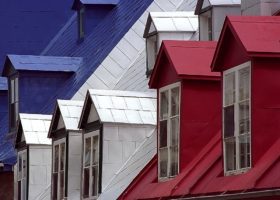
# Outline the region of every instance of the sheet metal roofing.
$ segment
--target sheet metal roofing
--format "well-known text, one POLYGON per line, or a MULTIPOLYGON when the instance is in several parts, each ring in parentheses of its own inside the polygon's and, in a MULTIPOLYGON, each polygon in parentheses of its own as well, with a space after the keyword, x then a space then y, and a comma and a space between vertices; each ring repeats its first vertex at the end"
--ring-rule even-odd
POLYGON ((195 10, 195 14, 197 15, 204 11, 206 11, 209 7, 216 6, 240 6, 241 4, 241 0, 198 0, 195 10))
POLYGON ((150 124, 155 125, 157 120, 156 115, 157 102, 155 93, 145 92, 132 92, 128 91, 108 90, 89 90, 87 96, 89 96, 95 107, 101 122, 121 123, 142 124, 150 124))
POLYGON ((211 41, 212 42, 206 41, 163 41, 155 66, 150 79, 149 85, 153 87, 156 82, 156 79, 158 71, 161 70, 161 60, 164 54, 165 54, 174 68, 179 77, 184 78, 196 78, 200 77, 213 78, 219 78, 220 74, 216 72, 211 72, 211 64, 214 54, 216 47, 217 42, 211 41))
POLYGON ((76 72, 82 63, 82 58, 74 57, 65 57, 45 56, 24 55, 7 55, 7 57, 13 66, 16 70, 23 70, 44 71, 53 71, 72 72, 76 72))
POLYGON ((51 145, 51 139, 47 138, 52 116, 51 115, 31 114, 26 114, 20 113, 20 122, 22 126, 23 134, 24 135, 26 144, 49 145, 51 145))
POLYGON ((82 110, 83 106, 83 101, 64 100, 57 100, 57 104, 61 115, 65 126, 66 131, 67 130, 79 130, 78 127, 78 125, 82 110))
POLYGON ((0 90, 8 90, 8 87, 7 78, 3 77, 0 77, 0 90))
POLYGON ((145 38, 149 36, 149 33, 153 33, 154 31, 161 32, 174 32, 178 31, 183 32, 193 32, 197 31, 198 27, 198 18, 194 13, 190 11, 186 12, 180 11, 182 12, 150 12, 150 13, 147 20, 146 27, 144 32, 144 36, 145 38))

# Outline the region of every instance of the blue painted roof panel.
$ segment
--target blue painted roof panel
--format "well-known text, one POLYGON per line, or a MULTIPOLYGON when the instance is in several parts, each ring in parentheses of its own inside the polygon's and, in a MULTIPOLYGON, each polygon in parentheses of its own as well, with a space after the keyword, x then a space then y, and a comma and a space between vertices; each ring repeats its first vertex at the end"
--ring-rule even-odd
POLYGON ((4 77, 0 77, 0 90, 8 90, 7 78, 4 77))
POLYGON ((44 56, 24 55, 8 55, 8 57, 11 62, 13 66, 16 70, 23 70, 44 71, 51 71, 72 72, 76 72, 77 70, 80 66, 82 62, 82 58, 74 57, 64 57, 44 56))

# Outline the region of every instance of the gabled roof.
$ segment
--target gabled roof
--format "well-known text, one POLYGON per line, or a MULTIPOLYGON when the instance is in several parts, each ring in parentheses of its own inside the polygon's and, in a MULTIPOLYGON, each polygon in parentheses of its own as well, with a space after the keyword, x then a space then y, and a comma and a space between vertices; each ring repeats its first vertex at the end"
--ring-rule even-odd
POLYGON ((148 15, 146 26, 145 28, 143 37, 146 38, 151 34, 153 34, 156 32, 196 32, 198 28, 198 19, 196 15, 194 15, 194 13, 190 11, 186 12, 150 12, 149 17, 148 15))
POLYGON ((45 56, 23 55, 7 55, 6 61, 5 64, 3 71, 3 75, 7 75, 6 74, 7 67, 9 67, 9 63, 11 63, 14 69, 17 70, 38 71, 44 71, 65 72, 76 72, 82 63, 82 58, 74 57, 65 57, 45 56))
POLYGON ((51 125, 49 131, 48 137, 51 138, 52 136, 52 131, 56 130, 55 124, 59 123, 59 120, 62 119, 65 130, 72 130, 76 131, 80 130, 78 127, 78 123, 80 118, 83 106, 83 101, 65 100, 57 100, 57 104, 52 118, 51 125))
POLYGON ((195 14, 198 15, 203 12, 209 9, 213 6, 240 6, 241 4, 241 0, 198 0, 195 10, 195 14))
POLYGON ((212 42, 206 41, 163 41, 162 45, 159 52, 154 69, 149 82, 150 88, 155 88, 156 81, 158 77, 158 73, 161 69, 161 60, 165 55, 169 61, 171 65, 175 70, 178 76, 183 79, 208 79, 219 80, 220 74, 211 72, 210 66, 215 50, 217 42, 210 41, 212 42))
POLYGON ((241 47, 243 47, 249 56, 254 57, 280 57, 280 47, 279 42, 280 28, 279 30, 280 22, 280 18, 273 16, 231 16, 226 18, 217 47, 213 60, 212 65, 212 69, 216 71, 217 68, 216 63, 221 53, 226 50, 221 47, 227 43, 226 36, 227 32, 231 32, 234 37, 241 47))
POLYGON ((8 89, 8 87, 7 78, 3 77, 0 77, 0 91, 7 91, 8 89))
POLYGON ((26 114, 20 113, 19 117, 20 123, 22 127, 22 133, 25 139, 26 144, 49 145, 51 145, 51 139, 47 138, 52 116, 51 115, 31 114, 26 114))
POLYGON ((88 90, 86 98, 85 103, 79 124, 79 127, 81 127, 84 120, 88 118, 89 113, 86 112, 87 106, 92 103, 101 123, 118 123, 137 124, 156 125, 156 97, 155 93, 147 92, 132 92, 128 91, 108 90, 88 90))

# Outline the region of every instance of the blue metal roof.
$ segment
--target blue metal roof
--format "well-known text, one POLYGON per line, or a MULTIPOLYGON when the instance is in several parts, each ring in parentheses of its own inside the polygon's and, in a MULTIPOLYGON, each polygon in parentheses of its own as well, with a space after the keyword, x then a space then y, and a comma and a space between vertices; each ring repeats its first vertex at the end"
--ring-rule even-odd
MULTIPOLYGON (((21 70, 42 71, 72 72, 76 72, 77 70, 80 66, 82 62, 82 58, 76 57, 65 57, 45 56, 24 55, 8 55, 7 58, 9 59, 15 70, 21 70)), ((7 66, 6 64, 4 69, 4 71, 7 66)))
POLYGON ((7 78, 3 77, 0 77, 0 90, 4 91, 2 90, 8 90, 7 78))
POLYGON ((107 5, 105 4, 112 5, 117 5, 119 2, 119 0, 80 0, 81 3, 86 4, 94 5, 96 4, 100 4, 107 5))
MULTIPOLYGON (((118 5, 110 10, 104 10, 109 13, 93 13, 98 20, 98 22, 88 33, 87 31, 83 42, 77 42, 78 36, 76 14, 70 18, 70 19, 49 44, 41 55, 50 56, 82 57, 83 61, 81 65, 77 70, 75 76, 71 76, 64 84, 50 95, 47 104, 36 107, 31 109, 37 109, 39 114, 49 114, 53 111, 56 99, 70 99, 91 75, 111 51, 125 34, 153 1, 154 0, 120 0, 118 5)), ((0 128, 0 141, 7 132, 8 121, 2 120, 0 124, 5 124, 6 127, 0 128)), ((0 161, 9 157, 13 153, 0 155, 0 161)), ((34 96, 35 99, 38 95, 38 93, 30 93, 30 97, 34 96)))

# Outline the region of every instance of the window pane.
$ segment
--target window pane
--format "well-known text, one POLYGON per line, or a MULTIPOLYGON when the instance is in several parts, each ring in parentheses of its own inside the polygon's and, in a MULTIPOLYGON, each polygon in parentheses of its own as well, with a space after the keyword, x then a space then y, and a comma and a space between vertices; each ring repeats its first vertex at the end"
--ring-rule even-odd
POLYGON ((65 143, 62 143, 60 146, 60 169, 63 170, 64 170, 65 160, 65 143))
POLYGON ((178 146, 172 146, 170 150, 171 150, 171 159, 170 176, 174 176, 178 174, 178 146))
POLYGON ((160 95, 160 119, 166 119, 168 116, 168 91, 163 91, 165 92, 161 92, 160 95))
POLYGON ((224 137, 226 138, 234 136, 234 107, 233 105, 231 106, 225 107, 224 110, 224 137))
POLYGON ((249 132, 250 131, 249 114, 249 100, 246 101, 239 104, 239 130, 240 134, 244 134, 249 132))
POLYGON ((225 89, 224 94, 225 99, 224 106, 230 105, 234 103, 235 101, 235 73, 233 72, 231 73, 230 73, 226 75, 225 76, 224 87, 225 89))
POLYGON ((18 78, 15 78, 15 82, 14 85, 15 83, 14 88, 14 98, 15 102, 18 102, 18 78))
POLYGON ((160 169, 159 168, 160 177, 167 177, 167 170, 168 154, 168 149, 166 148, 162 148, 160 149, 159 150, 159 155, 160 163, 159 167, 160 169))
POLYGON ((11 83, 10 94, 10 99, 11 103, 14 103, 15 102, 15 98, 14 94, 15 90, 14 92, 15 84, 15 83, 14 79, 11 79, 10 85, 11 83))
POLYGON ((22 156, 22 162, 23 160, 22 167, 23 167, 22 172, 22 178, 25 178, 26 177, 27 169, 27 164, 26 153, 23 153, 22 156))
POLYGON ((240 147, 240 168, 245 168, 250 167, 250 136, 246 135, 241 135, 243 136, 239 136, 240 142, 239 149, 240 147))
POLYGON ((22 176, 22 156, 20 153, 18 156, 18 180, 21 180, 22 176))
POLYGON ((165 121, 160 121, 160 126, 159 130, 160 128, 159 143, 159 147, 166 147, 167 145, 167 120, 163 120, 165 121))
POLYGON ((18 112, 16 110, 15 103, 11 104, 10 103, 10 108, 11 110, 10 115, 10 119, 11 129, 15 128, 16 124, 16 114, 14 113, 18 112))
POLYGON ((84 160, 85 158, 84 163, 85 166, 89 166, 90 164, 91 150, 91 138, 86 138, 85 143, 85 153, 84 160))
POLYGON ((226 163, 225 161, 226 167, 226 171, 229 171, 236 170, 236 148, 235 139, 233 138, 229 138, 231 139, 226 139, 225 142, 225 151, 226 157, 225 155, 226 163))
POLYGON ((56 145, 54 149, 54 172, 58 172, 58 168, 59 156, 59 145, 56 145))
POLYGON ((171 116, 179 115, 179 87, 175 87, 177 88, 173 88, 171 91, 171 116))
POLYGON ((26 198, 26 179, 23 179, 21 182, 21 194, 22 200, 25 200, 26 198))
POLYGON ((53 173, 53 177, 52 182, 53 180, 52 187, 52 194, 53 198, 51 199, 57 200, 57 189, 58 175, 57 173, 53 173))
POLYGON ((18 200, 21 200, 21 181, 18 181, 18 200))
POLYGON ((83 197, 85 198, 89 197, 89 168, 84 168, 84 173, 83 188, 83 197))
POLYGON ((176 118, 172 118, 171 121, 171 134, 170 132, 171 140, 171 146, 177 146, 178 144, 179 127, 179 117, 174 117, 176 118))
POLYGON ((98 150, 98 141, 99 143, 98 138, 98 136, 94 136, 96 137, 93 137, 93 145, 92 160, 92 164, 97 164, 99 159, 98 150))
POLYGON ((93 167, 92 168, 92 196, 97 196, 98 192, 98 165, 97 165, 93 167))
POLYGON ((251 68, 247 67, 245 68, 244 68, 240 70, 239 71, 239 99, 240 101, 244 100, 249 99, 249 81, 250 69, 251 68))
POLYGON ((59 186, 60 190, 59 188, 60 199, 63 199, 64 195, 64 171, 61 171, 60 174, 60 185, 59 183, 60 187, 59 186))

